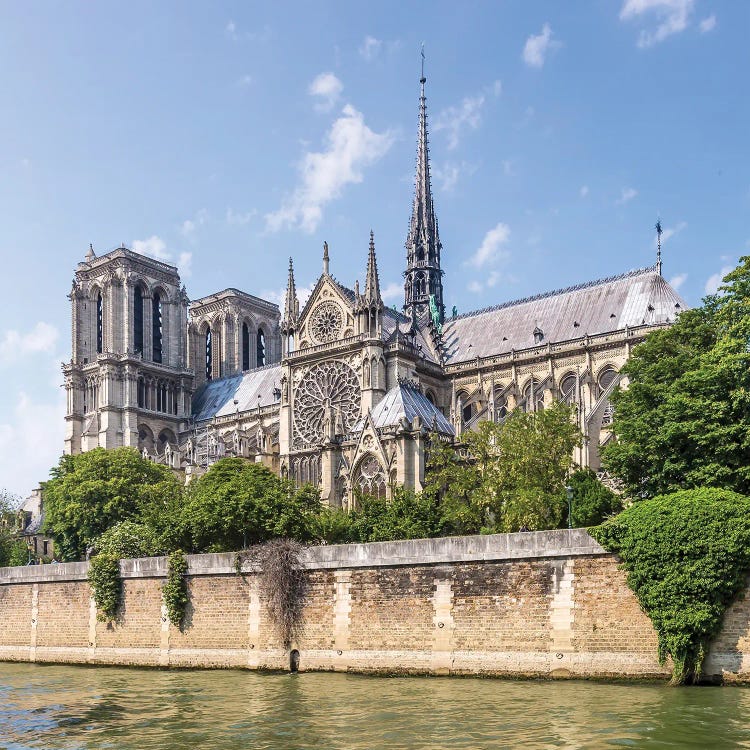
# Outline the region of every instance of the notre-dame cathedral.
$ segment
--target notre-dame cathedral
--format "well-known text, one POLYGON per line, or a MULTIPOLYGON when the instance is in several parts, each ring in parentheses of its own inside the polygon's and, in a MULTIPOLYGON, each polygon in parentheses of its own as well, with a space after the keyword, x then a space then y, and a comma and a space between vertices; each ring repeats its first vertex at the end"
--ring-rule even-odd
POLYGON ((98 447, 136 446, 146 457, 195 477, 222 456, 243 456, 299 483, 313 482, 327 503, 351 507, 356 489, 387 498, 396 484, 420 491, 424 478, 426 441, 431 434, 452 441, 482 420, 502 421, 512 409, 541 410, 558 398, 575 406, 584 441, 575 458, 578 464, 598 469, 600 449, 612 437, 610 395, 620 382, 619 371, 634 346, 655 329, 671 323, 686 304, 662 276, 660 259, 655 266, 460 315, 446 315, 443 299, 442 249, 431 189, 425 90, 422 76, 414 201, 406 247, 402 312, 385 306, 381 296, 374 238, 371 232, 364 285, 344 286, 330 273, 328 247, 323 248, 322 272, 306 304, 300 309, 290 258, 284 309, 234 287, 191 302, 175 267, 121 247, 97 258, 92 248, 76 269, 72 292, 72 357, 63 367, 67 397, 65 452, 77 453, 98 447))

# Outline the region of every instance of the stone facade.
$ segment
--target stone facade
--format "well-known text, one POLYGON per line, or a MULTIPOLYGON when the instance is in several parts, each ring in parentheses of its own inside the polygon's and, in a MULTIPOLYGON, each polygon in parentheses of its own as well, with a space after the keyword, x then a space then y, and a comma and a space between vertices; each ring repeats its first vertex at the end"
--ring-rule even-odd
POLYGON ((76 270, 72 294, 72 360, 63 367, 68 398, 66 452, 75 453, 97 447, 137 446, 148 457, 191 475, 199 474, 220 457, 234 454, 260 463, 297 482, 318 485, 325 503, 351 508, 359 492, 389 499, 396 485, 419 491, 423 486, 428 439, 452 441, 484 420, 502 421, 514 408, 537 412, 559 399, 574 405, 584 441, 574 458, 579 465, 600 469, 600 449, 611 437, 611 393, 621 382, 619 373, 634 347, 652 331, 671 324, 686 304, 662 277, 660 260, 655 266, 461 315, 445 313, 438 224, 431 187, 425 83, 421 78, 414 201, 406 244, 404 300, 401 312, 383 305, 373 233, 363 261, 364 283, 346 286, 333 277, 328 245, 324 244, 321 274, 304 306, 299 303, 291 258, 283 308, 233 288, 190 302, 174 267, 120 248, 97 258, 92 249, 76 270))
MULTIPOLYGON (((658 664, 656 632, 627 585, 615 557, 604 552, 583 530, 561 531, 309 548, 305 554, 306 591, 300 627, 291 643, 284 643, 269 615, 258 581, 258 571, 248 562, 238 575, 232 554, 189 556, 189 603, 182 631, 168 623, 160 593, 166 574, 165 558, 123 561, 124 603, 116 623, 98 623, 86 576, 87 562, 0 569, 0 660, 130 665, 288 669, 292 650, 299 652, 299 669, 361 672, 511 676, 515 677, 668 678, 670 667, 658 664)), ((723 629, 713 646, 705 666, 709 678, 729 682, 750 682, 750 599, 746 591, 726 614, 723 629)))

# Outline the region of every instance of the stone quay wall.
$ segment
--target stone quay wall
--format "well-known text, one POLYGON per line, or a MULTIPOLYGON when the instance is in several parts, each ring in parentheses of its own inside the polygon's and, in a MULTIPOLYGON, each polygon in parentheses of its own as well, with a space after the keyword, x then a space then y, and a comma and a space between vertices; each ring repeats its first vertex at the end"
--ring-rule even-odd
MULTIPOLYGON (((607 553, 582 529, 527 533, 313 547, 304 552, 306 591, 300 627, 293 643, 285 645, 269 615, 259 584, 258 570, 246 561, 238 575, 234 554, 189 555, 188 584, 190 599, 182 629, 170 625, 160 594, 167 572, 166 557, 121 561, 124 600, 116 623, 99 623, 87 578, 87 562, 0 569, 0 660, 170 667, 289 669, 292 649, 298 652, 300 670, 327 670, 390 674, 435 674, 570 678, 667 678, 670 668, 657 662, 657 634, 629 588, 615 556, 607 553)), ((706 673, 727 682, 750 682, 750 593, 746 591, 726 614, 724 627, 706 663, 706 673)))

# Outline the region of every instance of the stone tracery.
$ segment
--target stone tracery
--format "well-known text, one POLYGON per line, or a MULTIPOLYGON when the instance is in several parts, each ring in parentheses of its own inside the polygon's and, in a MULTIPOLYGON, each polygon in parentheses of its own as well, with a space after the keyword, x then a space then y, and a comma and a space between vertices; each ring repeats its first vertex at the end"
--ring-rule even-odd
POLYGON ((321 303, 313 312, 310 327, 311 334, 316 343, 326 343, 334 340, 340 336, 344 322, 342 310, 335 302, 329 300, 321 303))

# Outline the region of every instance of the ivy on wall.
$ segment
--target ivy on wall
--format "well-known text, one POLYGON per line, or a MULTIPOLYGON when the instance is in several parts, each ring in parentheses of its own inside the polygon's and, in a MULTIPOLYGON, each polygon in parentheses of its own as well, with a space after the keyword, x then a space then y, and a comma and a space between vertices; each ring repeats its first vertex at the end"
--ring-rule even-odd
POLYGON ((618 554, 627 573, 627 581, 657 631, 661 664, 670 656, 673 662, 672 684, 694 684, 701 680, 703 662, 711 641, 720 631, 725 611, 745 585, 750 568, 750 498, 728 490, 705 488, 681 491, 638 502, 604 524, 588 530, 606 550, 618 554))
POLYGON ((122 600, 122 582, 120 576, 120 567, 119 558, 114 554, 102 553, 91 559, 88 572, 88 579, 97 610, 97 619, 102 622, 109 622, 115 619, 122 600))
POLYGON ((186 576, 188 567, 185 555, 181 550, 176 550, 169 555, 168 562, 168 574, 162 592, 169 620, 174 626, 182 628, 186 607, 189 601, 186 576))

